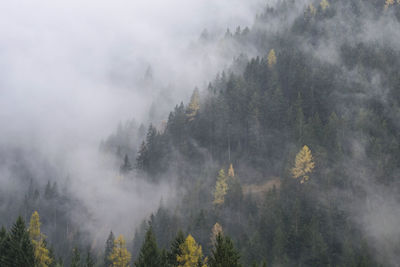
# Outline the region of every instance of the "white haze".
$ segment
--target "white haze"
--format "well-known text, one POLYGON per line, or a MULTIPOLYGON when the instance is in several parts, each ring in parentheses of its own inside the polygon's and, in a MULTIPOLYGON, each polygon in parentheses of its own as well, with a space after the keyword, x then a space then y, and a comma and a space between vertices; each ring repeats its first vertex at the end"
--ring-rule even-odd
MULTIPOLYGON (((158 92, 142 87, 140 82, 148 66, 153 67, 156 87, 170 88, 171 105, 187 99, 195 86, 207 82, 222 68, 229 64, 229 60, 211 51, 187 55, 190 43, 196 42, 204 27, 213 32, 222 33, 228 28, 251 26, 254 16, 263 5, 261 0, 159 0, 137 1, 119 0, 113 1, 97 0, 77 1, 42 0, 38 1, 16 0, 2 3, 0 10, 0 148, 22 148, 35 151, 60 170, 60 177, 70 175, 72 190, 84 204, 93 218, 93 222, 85 225, 104 235, 111 227, 117 232, 130 233, 143 217, 156 209, 161 198, 173 194, 168 184, 152 187, 142 181, 135 181, 123 188, 115 180, 117 173, 97 156, 99 141, 111 133, 119 122, 133 118, 140 122, 146 119, 149 107, 158 92)), ((9 181, 14 177, 5 169, 1 169, 0 188, 7 190, 10 185, 25 187, 9 181)), ((79 214, 75 214, 73 220, 80 222, 79 214)))

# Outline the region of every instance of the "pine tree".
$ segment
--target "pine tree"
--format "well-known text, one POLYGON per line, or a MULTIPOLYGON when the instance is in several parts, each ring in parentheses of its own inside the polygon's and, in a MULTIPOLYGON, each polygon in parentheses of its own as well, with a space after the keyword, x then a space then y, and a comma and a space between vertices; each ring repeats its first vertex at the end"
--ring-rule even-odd
POLYGON ((40 228, 40 224, 41 226, 39 215, 37 211, 35 211, 32 215, 30 221, 29 227, 28 230, 30 238, 34 248, 34 252, 36 261, 36 266, 39 267, 47 267, 51 264, 52 260, 53 259, 49 256, 49 252, 47 248, 46 249, 45 236, 41 233, 40 228))
POLYGON ((0 230, 0 263, 2 263, 2 259, 6 250, 5 242, 6 242, 8 236, 7 233, 7 232, 3 225, 0 230))
POLYGON ((168 258, 168 263, 169 265, 174 267, 178 266, 178 264, 177 257, 182 255, 181 246, 185 241, 185 237, 182 231, 179 231, 177 235, 171 245, 170 250, 170 251, 167 256, 168 258))
POLYGON ((224 199, 228 189, 227 180, 224 169, 221 169, 219 172, 217 179, 217 180, 214 193, 214 199, 213 204, 217 205, 221 205, 224 203, 225 199, 224 199))
POLYGON ((197 244, 194 238, 189 234, 185 241, 180 247, 182 254, 177 256, 177 260, 179 264, 178 267, 208 267, 203 262, 203 257, 202 250, 201 246, 197 244))
POLYGON ((196 88, 193 93, 192 95, 188 106, 186 112, 187 117, 189 121, 193 121, 198 112, 198 111, 200 108, 200 101, 199 90, 196 88))
POLYGON ((238 252, 234 247, 233 243, 228 236, 223 236, 220 232, 216 238, 216 243, 214 248, 212 251, 212 255, 209 262, 209 267, 241 267, 240 260, 240 256, 238 252))
POLYGON ((152 230, 152 229, 151 225, 150 227, 146 233, 145 240, 140 251, 139 256, 135 264, 136 267, 158 267, 161 265, 160 254, 158 249, 157 246, 156 240, 152 230))
POLYGON ((122 174, 126 174, 132 170, 133 169, 128 157, 128 155, 125 155, 123 164, 120 167, 120 173, 122 174))
POLYGON ((138 154, 136 160, 136 168, 140 170, 145 170, 146 167, 148 163, 148 150, 145 142, 143 141, 138 152, 138 154))
POLYGON ((0 266, 5 267, 30 267, 35 266, 35 260, 34 249, 30 239, 26 228, 25 223, 21 216, 20 216, 12 227, 9 234, 4 242, 4 253, 1 259, 0 266))
POLYGON ((72 251, 72 257, 70 267, 79 267, 83 266, 81 264, 81 260, 80 251, 78 247, 74 247, 72 251))
POLYGON ((96 263, 95 264, 95 259, 94 259, 90 250, 90 247, 87 251, 85 262, 85 267, 94 267, 96 263))
POLYGON ((107 239, 105 248, 104 257, 104 265, 105 267, 109 267, 112 266, 112 262, 109 258, 112 252, 114 246, 114 242, 115 238, 113 232, 111 231, 107 239))
POLYGON ((268 54, 268 65, 271 69, 277 62, 277 58, 276 57, 275 50, 273 49, 271 49, 268 54))
POLYGON ((112 263, 112 267, 128 267, 131 258, 131 254, 127 251, 126 247, 126 243, 123 236, 121 234, 114 242, 114 246, 111 254, 109 257, 112 263))
POLYGON ((313 170, 315 166, 311 152, 309 148, 305 145, 296 156, 295 162, 295 166, 292 170, 292 174, 293 178, 298 179, 296 178, 301 178, 300 183, 303 183, 309 180, 309 175, 313 170))

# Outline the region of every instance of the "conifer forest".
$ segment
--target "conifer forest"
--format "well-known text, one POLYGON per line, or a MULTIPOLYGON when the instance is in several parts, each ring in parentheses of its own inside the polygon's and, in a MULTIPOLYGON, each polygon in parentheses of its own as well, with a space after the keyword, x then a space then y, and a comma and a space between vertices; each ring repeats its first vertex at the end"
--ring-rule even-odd
POLYGON ((0 267, 322 267, 400 267, 400 0, 192 0, 40 1, 3 1, 0 12, 0 267))

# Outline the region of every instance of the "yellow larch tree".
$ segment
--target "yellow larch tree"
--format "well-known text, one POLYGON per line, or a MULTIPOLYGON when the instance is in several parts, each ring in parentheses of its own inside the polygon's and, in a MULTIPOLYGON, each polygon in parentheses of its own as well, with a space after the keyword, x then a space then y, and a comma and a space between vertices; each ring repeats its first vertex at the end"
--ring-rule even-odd
MULTIPOLYGON (((195 239, 189 234, 186 239, 184 243, 180 245, 180 247, 181 255, 177 255, 178 267, 198 267, 200 262, 205 262, 206 262, 207 258, 203 261, 203 258, 202 247, 196 243, 195 239)), ((200 267, 207 267, 206 263, 202 263, 200 267)))
POLYGON ((129 267, 129 263, 131 259, 131 255, 128 251, 126 247, 126 243, 122 234, 116 239, 114 241, 114 246, 112 251, 109 257, 109 259, 112 263, 112 267, 129 267))
POLYGON ((297 179, 301 177, 300 183, 303 183, 309 180, 309 175, 313 170, 315 166, 312 155, 311 150, 305 145, 296 156, 295 161, 295 165, 291 170, 293 178, 297 179))
POLYGON ((330 5, 328 1, 329 0, 322 0, 320 3, 320 5, 323 11, 325 11, 330 5))
POLYGON ((39 215, 37 211, 35 211, 32 215, 30 221, 28 230, 30 238, 34 248, 34 253, 36 261, 35 266, 36 267, 47 267, 52 263, 52 259, 50 258, 48 249, 46 248, 45 237, 41 232, 40 229, 41 224, 40 221, 39 215))
POLYGON ((216 237, 217 239, 218 234, 223 234, 223 230, 221 225, 217 222, 216 222, 212 229, 211 233, 211 237, 210 238, 212 246, 215 246, 216 242, 216 237))
POLYGON ((196 88, 193 93, 190 100, 186 113, 189 121, 192 121, 200 108, 200 101, 199 90, 196 88))
POLYGON ((268 54, 267 60, 268 58, 268 64, 269 68, 272 68, 277 62, 276 54, 275 53, 274 49, 271 49, 268 54))
POLYGON ((214 199, 213 204, 217 205, 221 205, 223 204, 225 200, 225 196, 227 192, 228 188, 227 179, 224 169, 221 169, 219 172, 216 183, 214 194, 214 199))
POLYGON ((386 10, 389 6, 394 5, 395 1, 394 3, 394 0, 386 0, 385 3, 384 7, 385 7, 386 10))
POLYGON ((230 164, 228 172, 228 177, 234 177, 235 175, 234 169, 232 164, 230 164))
POLYGON ((308 6, 308 10, 312 16, 315 16, 317 11, 317 9, 313 6, 315 5, 311 4, 308 6))

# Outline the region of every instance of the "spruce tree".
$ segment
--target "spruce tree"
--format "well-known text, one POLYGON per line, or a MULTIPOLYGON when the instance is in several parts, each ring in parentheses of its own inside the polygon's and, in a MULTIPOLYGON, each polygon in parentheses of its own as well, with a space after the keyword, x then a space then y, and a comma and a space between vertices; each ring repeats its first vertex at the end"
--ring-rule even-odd
POLYGON ((80 252, 79 248, 75 247, 74 247, 72 252, 72 257, 70 267, 81 267, 81 261, 80 252))
POLYGON ((168 254, 168 261, 169 265, 174 267, 178 266, 177 256, 181 256, 182 252, 181 250, 181 246, 185 241, 185 237, 182 231, 179 231, 177 235, 171 245, 170 251, 168 254))
POLYGON ((109 255, 110 256, 114 246, 114 243, 115 237, 112 231, 111 231, 107 239, 105 248, 104 257, 104 266, 106 267, 110 267, 112 264, 111 260, 109 259, 109 255))
POLYGON ((159 267, 161 263, 160 260, 160 254, 158 249, 157 246, 156 240, 152 230, 151 226, 146 233, 145 239, 138 257, 137 261, 135 262, 135 266, 138 267, 159 267))
POLYGON ((6 240, 8 236, 7 237, 7 232, 5 228, 4 227, 3 225, 0 230, 0 264, 2 261, 3 256, 4 258, 5 248, 6 248, 5 245, 6 240))
POLYGON ((23 267, 30 267, 35 266, 35 262, 34 249, 26 229, 25 222, 20 215, 12 228, 9 235, 6 239, 3 245, 4 247, 4 254, 1 260, 0 266, 5 267, 16 267, 14 266, 23 267))
POLYGON ((90 248, 88 248, 87 251, 85 263, 85 267, 94 267, 95 265, 95 261, 91 253, 90 248))
POLYGON ((216 238, 215 246, 212 251, 212 255, 209 261, 209 267, 241 267, 240 260, 240 256, 238 252, 234 247, 233 243, 230 238, 219 233, 216 238))

